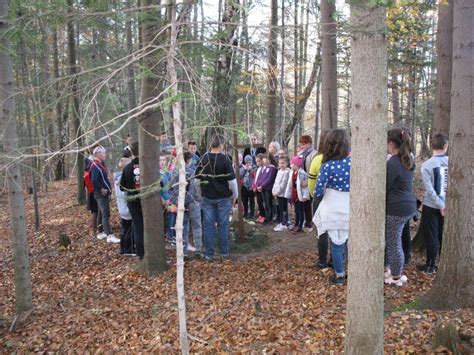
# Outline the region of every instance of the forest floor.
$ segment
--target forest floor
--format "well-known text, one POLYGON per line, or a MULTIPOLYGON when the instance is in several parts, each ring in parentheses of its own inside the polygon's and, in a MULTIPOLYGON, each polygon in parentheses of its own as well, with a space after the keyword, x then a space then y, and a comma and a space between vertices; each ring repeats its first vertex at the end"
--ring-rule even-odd
MULTIPOLYGON (((34 233, 31 196, 27 196, 30 250, 32 269, 34 308, 25 320, 17 321, 15 331, 9 331, 14 317, 14 287, 8 206, 6 195, 0 195, 0 246, 0 352, 50 351, 55 352, 96 352, 113 351, 140 352, 158 351, 176 352, 179 347, 174 254, 169 250, 170 270, 151 279, 136 272, 137 258, 118 255, 118 246, 99 241, 88 232, 88 216, 84 206, 76 206, 74 181, 49 184, 49 192, 41 194, 40 203, 42 222, 40 232, 34 233), (73 241, 71 250, 63 251, 58 248, 59 233, 66 233, 73 241)), ((316 246, 315 233, 294 236, 288 233, 275 233, 268 227, 263 227, 268 234, 269 245, 259 252, 237 256, 237 260, 211 263, 195 260, 185 264, 185 278, 187 317, 192 352, 290 352, 342 352, 344 343, 346 287, 329 284, 330 270, 320 271, 313 268, 316 246)), ((449 312, 426 310, 388 311, 414 301, 429 290, 433 277, 415 272, 414 261, 407 269, 408 286, 400 289, 385 286, 385 353, 434 353, 432 346, 433 330, 438 320, 451 319, 463 334, 474 336, 474 311, 467 309, 449 312)), ((118 219, 113 220, 118 235, 118 219)))

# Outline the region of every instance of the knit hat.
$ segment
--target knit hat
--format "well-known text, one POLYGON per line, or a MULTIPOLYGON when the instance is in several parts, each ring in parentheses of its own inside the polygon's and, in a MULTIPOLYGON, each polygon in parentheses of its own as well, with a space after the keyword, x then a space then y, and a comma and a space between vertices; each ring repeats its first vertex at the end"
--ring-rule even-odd
POLYGON ((106 149, 102 146, 97 146, 93 151, 93 155, 95 155, 99 153, 106 153, 106 149))
POLYGON ((249 161, 253 163, 253 160, 251 156, 250 155, 246 155, 244 159, 245 164, 248 160, 249 161))
POLYGON ((300 156, 294 156, 291 160, 291 164, 293 164, 299 167, 301 167, 303 163, 303 158, 300 156))

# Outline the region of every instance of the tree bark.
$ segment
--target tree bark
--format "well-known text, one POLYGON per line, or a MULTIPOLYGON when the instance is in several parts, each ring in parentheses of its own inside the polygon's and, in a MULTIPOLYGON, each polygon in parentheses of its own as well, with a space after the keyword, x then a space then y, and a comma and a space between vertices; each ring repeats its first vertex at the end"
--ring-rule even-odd
POLYGON ((393 70, 392 69, 391 76, 391 97, 393 114, 393 118, 394 124, 398 124, 401 122, 400 101, 398 78, 398 77, 397 73, 393 70))
MULTIPOLYGON (((74 25, 74 0, 67 0, 68 12, 70 16, 67 25, 69 72, 71 79, 70 89, 73 102, 72 115, 73 126, 77 149, 81 148, 83 144, 80 111, 79 94, 78 90, 77 75, 78 71, 77 67, 76 52, 76 43, 74 25)), ((85 204, 86 200, 83 176, 84 168, 84 156, 81 151, 77 151, 75 164, 77 189, 77 200, 80 205, 85 204)))
MULTIPOLYGON (((164 271, 168 268, 165 251, 165 242, 163 236, 164 227, 162 206, 158 183, 160 179, 159 163, 160 147, 158 138, 160 134, 160 126, 162 119, 160 108, 147 110, 139 119, 139 151, 141 187, 147 193, 141 198, 144 226, 144 241, 145 255, 142 263, 146 274, 151 275, 164 271)), ((145 75, 142 80, 141 95, 141 103, 145 104, 160 95, 162 82, 156 78, 163 76, 164 68, 161 64, 152 74, 145 75)), ((143 44, 151 43, 154 39, 160 21, 157 15, 153 16, 145 13, 142 25, 143 44)), ((149 53, 143 60, 143 65, 149 68, 156 66, 157 58, 149 53)), ((141 6, 148 8, 155 4, 154 0, 141 0, 141 6)))
POLYGON ((276 93, 278 84, 277 79, 277 63, 278 41, 277 35, 278 25, 278 0, 271 0, 271 9, 270 24, 268 44, 267 73, 267 109, 266 132, 266 145, 275 140, 276 130, 277 97, 276 93))
MULTIPOLYGON (((135 77, 134 68, 132 64, 127 67, 127 107, 129 112, 136 107, 136 100, 135 77)), ((134 50, 133 45, 132 20, 132 18, 129 18, 126 23, 126 41, 127 51, 128 55, 132 55, 134 50)), ((128 132, 133 142, 138 141, 138 132, 137 121, 132 119, 128 124, 128 132)), ((132 5, 130 0, 126 0, 126 5, 129 9, 132 5)))
POLYGON ((13 80, 13 67, 10 55, 10 42, 7 34, 9 30, 8 17, 8 0, 0 0, 0 45, 2 49, 0 53, 0 120, 1 130, 4 134, 3 143, 6 155, 11 159, 6 169, 6 175, 8 191, 12 233, 12 248, 13 252, 16 306, 17 315, 32 308, 32 287, 25 210, 19 162, 17 123, 15 113, 15 90, 13 80))
MULTIPOLYGON (((174 132, 177 156, 177 168, 179 172, 179 180, 178 209, 175 229, 176 233, 177 276, 176 278, 177 286, 178 309, 179 317, 180 341, 181 351, 184 355, 189 354, 189 345, 187 331, 184 280, 184 264, 183 241, 183 220, 185 211, 186 177, 185 163, 183 154, 182 124, 181 115, 181 101, 174 99, 172 106, 172 111, 174 132)), ((176 5, 173 0, 169 0, 170 8, 169 6, 170 15, 171 29, 170 33, 171 35, 167 61, 167 70, 171 87, 170 92, 170 97, 173 98, 178 94, 178 78, 174 61, 176 56, 178 26, 176 19, 176 5)), ((185 12, 187 7, 192 8, 187 3, 182 11, 185 12)))
POLYGON ((471 23, 474 16, 474 3, 469 0, 459 0, 454 2, 453 29, 453 51, 452 74, 450 133, 449 139, 450 149, 446 210, 442 251, 438 270, 434 280, 432 290, 423 298, 423 303, 432 308, 452 309, 463 308, 470 308, 474 306, 474 188, 474 160, 472 156, 472 151, 474 139, 474 109, 472 93, 472 79, 474 64, 474 28, 471 23))
POLYGON ((321 7, 321 27, 322 49, 322 89, 321 130, 337 128, 337 117, 338 112, 337 99, 337 45, 336 41, 337 31, 337 26, 335 16, 336 11, 335 0, 321 0, 320 9, 321 7))
POLYGON ((345 350, 346 354, 383 354, 383 334, 384 328, 383 317, 384 305, 383 282, 385 217, 386 145, 387 107, 387 62, 385 6, 371 5, 372 0, 352 0, 351 11, 352 43, 351 47, 352 101, 351 113, 352 119, 352 151, 349 247, 347 313, 345 350), (370 162, 366 157, 371 156, 370 162))
POLYGON ((453 45, 453 7, 454 0, 445 4, 441 2, 438 9, 438 22, 436 46, 437 58, 437 71, 435 101, 435 109, 432 129, 433 133, 440 133, 449 134, 451 102, 452 63, 453 45))
POLYGON ((277 133, 278 140, 281 144, 283 140, 282 134, 285 121, 286 112, 285 103, 285 43, 286 39, 285 26, 285 15, 286 17, 285 8, 285 0, 282 0, 281 7, 281 26, 280 30, 281 42, 281 54, 280 58, 281 63, 280 72, 280 81, 279 85, 280 89, 279 115, 279 123, 277 133))

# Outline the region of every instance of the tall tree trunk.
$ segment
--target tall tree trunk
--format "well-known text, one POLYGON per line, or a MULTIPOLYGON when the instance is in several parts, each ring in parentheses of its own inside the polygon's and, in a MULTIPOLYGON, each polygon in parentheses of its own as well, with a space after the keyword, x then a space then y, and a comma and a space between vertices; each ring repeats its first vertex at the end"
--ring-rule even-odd
POLYGON ((318 50, 314 60, 311 73, 306 86, 298 101, 296 102, 295 111, 292 122, 286 127, 284 135, 284 141, 286 145, 288 144, 291 139, 291 136, 295 129, 297 125, 303 118, 305 108, 308 100, 317 81, 318 76, 321 69, 320 61, 321 59, 320 52, 320 47, 318 47, 318 50))
POLYGON ((222 132, 223 128, 222 126, 229 122, 229 114, 231 111, 231 100, 230 100, 232 80, 232 66, 234 54, 238 43, 236 35, 239 22, 239 0, 225 0, 224 7, 224 11, 222 18, 223 29, 219 33, 218 37, 219 45, 219 49, 216 68, 216 73, 213 97, 217 105, 217 118, 215 123, 217 127, 208 129, 207 139, 209 140, 212 134, 218 132, 222 132))
MULTIPOLYGON (((133 65, 129 65, 127 68, 127 107, 129 112, 136 107, 137 103, 136 100, 135 75, 133 65)), ((133 45, 132 18, 131 16, 127 21, 125 30, 126 32, 126 41, 127 51, 128 55, 132 55, 134 50, 133 45)), ((138 141, 138 133, 137 120, 131 119, 128 124, 128 133, 132 139, 132 141, 138 141)), ((126 4, 127 8, 131 8, 132 5, 131 0, 126 0, 126 4)))
MULTIPOLYGON (((167 270, 168 266, 166 261, 165 246, 163 235, 163 214, 161 202, 161 198, 157 184, 160 180, 160 173, 158 164, 160 152, 159 136, 162 117, 160 108, 150 108, 139 117, 139 152, 141 187, 147 194, 141 198, 144 226, 144 241, 145 255, 142 263, 146 274, 151 275, 167 270)), ((142 80, 141 95, 141 104, 145 105, 159 96, 162 88, 162 81, 155 78, 163 76, 165 67, 161 64, 152 74, 145 75, 142 80)), ((143 46, 155 41, 157 46, 161 44, 155 39, 156 32, 160 25, 160 20, 157 14, 152 15, 145 12, 142 24, 143 46)), ((141 64, 149 68, 155 67, 157 61, 156 54, 152 55, 148 53, 141 64)), ((157 2, 150 0, 141 0, 141 5, 147 9, 157 2)), ((163 56, 163 52, 158 52, 163 56)))
MULTIPOLYGON (((77 72, 78 74, 76 55, 76 41, 74 27, 74 0, 67 0, 69 19, 67 23, 68 52, 69 68, 69 73, 71 77, 71 94, 73 102, 72 112, 72 116, 74 132, 74 137, 76 140, 76 146, 79 151, 83 144, 80 114, 79 91, 78 93, 77 72)), ((84 167, 84 156, 82 152, 78 151, 75 162, 77 190, 77 200, 79 204, 85 204, 86 200, 83 177, 84 167)))
POLYGON ((450 149, 446 211, 446 217, 444 226, 443 245, 439 267, 431 290, 424 299, 424 303, 430 307, 447 309, 470 308, 474 306, 474 170, 474 160, 472 156, 472 151, 474 139, 474 109, 472 93, 472 79, 474 64, 474 28, 471 23, 474 16, 474 3, 470 0, 459 0, 454 2, 453 31, 453 48, 450 131, 449 141, 450 149))
MULTIPOLYGON (((185 163, 183 154, 182 124, 181 117, 181 101, 174 99, 172 106, 173 125, 177 156, 177 168, 179 172, 179 181, 178 210, 175 229, 176 233, 177 276, 176 278, 177 282, 178 311, 179 315, 180 343, 182 354, 189 354, 189 345, 187 333, 184 281, 184 264, 183 241, 183 220, 185 211, 186 177, 185 163)), ((178 27, 176 19, 176 5, 173 0, 169 0, 170 8, 169 6, 171 27, 170 45, 167 60, 167 70, 171 87, 170 92, 170 97, 172 98, 178 95, 178 78, 174 61, 176 56, 178 27)), ((185 7, 182 11, 186 11, 185 7)))
MULTIPOLYGON (((297 126, 298 122, 297 111, 299 92, 299 53, 298 48, 299 42, 298 37, 299 33, 298 28, 298 6, 299 0, 294 0, 294 26, 293 30, 294 40, 294 74, 294 87, 293 120, 293 124, 290 132, 290 127, 285 128, 293 135, 293 149, 295 154, 297 153, 298 135, 298 131, 295 131, 295 127, 297 126)), ((288 145, 290 139, 288 139, 288 143, 285 145, 288 145)))
POLYGON ((276 93, 277 85, 277 63, 278 41, 277 35, 278 19, 278 0, 271 0, 271 9, 270 24, 268 44, 267 85, 267 107, 266 130, 266 145, 275 140, 276 128, 276 121, 277 99, 276 93))
POLYGON ((280 81, 279 86, 280 90, 279 113, 279 123, 277 133, 277 140, 281 143, 283 142, 282 135, 285 122, 285 115, 286 111, 285 104, 285 43, 286 39, 285 26, 285 15, 286 17, 285 8, 285 0, 282 0, 281 5, 281 26, 280 30, 281 42, 281 55, 280 59, 281 63, 280 72, 280 81))
POLYGON ((12 159, 7 166, 6 172, 12 233, 12 245, 14 265, 14 270, 16 305, 17 315, 32 308, 32 287, 25 210, 19 162, 17 123, 15 113, 15 90, 13 82, 13 67, 10 55, 10 42, 7 33, 9 29, 8 10, 8 0, 0 0, 0 45, 2 49, 0 53, 0 120, 1 130, 4 134, 3 143, 6 155, 12 159))
POLYGON ((353 28, 351 50, 352 94, 352 152, 350 217, 347 310, 345 354, 383 354, 384 323, 383 319, 384 303, 383 282, 385 215, 385 197, 386 165, 385 161, 387 116, 387 51, 385 34, 386 30, 386 11, 383 5, 372 5, 372 0, 352 0, 351 5, 351 27, 353 28), (367 156, 372 156, 369 163, 367 156))
POLYGON ((438 22, 436 46, 437 58, 437 69, 435 101, 435 107, 432 132, 436 133, 440 132, 448 135, 449 131, 451 103, 452 62, 453 46, 453 7, 454 0, 450 0, 446 5, 444 2, 439 3, 438 16, 438 22))
POLYGON ((391 97, 393 114, 393 118, 394 124, 398 124, 401 122, 400 103, 399 87, 398 80, 398 76, 395 70, 391 70, 391 97))
MULTIPOLYGON (((57 29, 55 28, 52 34, 53 58, 53 73, 55 81, 55 89, 56 97, 55 110, 56 114, 57 134, 57 150, 59 151, 63 149, 65 145, 65 131, 63 122, 63 114, 61 98, 61 90, 59 81, 60 77, 59 62, 58 35, 57 29)), ((66 172, 65 159, 65 154, 59 154, 57 159, 55 173, 55 180, 64 180, 67 176, 66 172)))
POLYGON ((321 130, 337 128, 337 117, 338 112, 337 99, 337 45, 336 40, 337 32, 335 0, 321 0, 320 9, 321 7, 321 26, 322 48, 322 89, 321 130))

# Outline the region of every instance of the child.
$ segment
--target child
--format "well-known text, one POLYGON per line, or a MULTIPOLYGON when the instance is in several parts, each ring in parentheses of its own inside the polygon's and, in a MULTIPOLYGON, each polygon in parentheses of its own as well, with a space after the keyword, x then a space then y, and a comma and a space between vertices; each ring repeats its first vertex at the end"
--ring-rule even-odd
POLYGON ((261 192, 263 205, 265 212, 265 217, 261 223, 267 224, 271 224, 273 219, 273 203, 272 190, 274 182, 276 177, 277 171, 276 167, 270 161, 268 153, 266 153, 263 158, 262 163, 263 163, 262 170, 257 180, 257 190, 261 192))
POLYGON ((315 196, 322 199, 315 213, 313 220, 317 228, 319 238, 326 233, 331 241, 331 251, 335 273, 331 280, 333 284, 341 285, 345 283, 345 262, 347 251, 347 245, 349 226, 349 198, 351 158, 349 156, 349 140, 345 130, 339 129, 335 129, 328 132, 324 140, 322 153, 323 155, 322 165, 316 185, 315 192, 315 196))
POLYGON ((430 274, 436 273, 436 260, 441 248, 445 209, 445 201, 447 185, 448 171, 448 157, 446 154, 448 147, 448 138, 445 134, 438 133, 433 136, 431 141, 433 152, 432 157, 422 164, 421 171, 422 178, 425 190, 421 221, 421 226, 426 247, 426 264, 417 265, 417 270, 430 274))
MULTIPOLYGON (((184 204, 185 210, 183 221, 183 249, 186 256, 189 251, 193 252, 199 250, 200 254, 202 251, 202 234, 194 235, 196 246, 196 248, 189 246, 189 232, 190 218, 199 219, 200 224, 200 213, 197 217, 195 210, 191 211, 190 209, 191 205, 200 202, 200 197, 197 190, 194 177, 195 173, 195 169, 192 165, 192 154, 189 152, 185 152, 184 157, 186 168, 186 181, 187 181, 184 204)), ((170 201, 174 206, 178 206, 179 190, 179 173, 177 169, 174 169, 171 181, 172 189, 170 201)), ((197 232, 193 227, 193 233, 197 232)))
POLYGON ((308 176, 302 167, 304 158, 295 155, 291 160, 290 164, 291 170, 288 181, 286 194, 284 195, 289 196, 294 206, 295 212, 295 224, 289 229, 294 234, 299 233, 303 231, 303 226, 305 219, 305 207, 304 203, 310 199, 310 196, 308 186, 308 176))
POLYGON ((176 215, 177 209, 170 201, 172 187, 171 184, 172 170, 170 161, 172 160, 167 156, 160 156, 159 160, 161 181, 160 179, 160 192, 162 200, 162 204, 164 209, 165 228, 167 240, 170 244, 175 245, 175 233, 174 228, 176 220, 176 215))
POLYGON ((121 171, 113 173, 114 179, 114 185, 116 196, 117 207, 121 220, 120 249, 120 254, 129 255, 134 255, 133 235, 132 226, 132 217, 128 208, 126 198, 126 193, 120 189, 120 182, 122 177, 122 170, 132 161, 129 157, 131 153, 129 149, 124 149, 123 155, 118 164, 118 167, 121 171))
POLYGON ((388 152, 391 156, 387 163, 386 192, 386 214, 385 237, 386 241, 385 256, 385 284, 392 284, 400 287, 405 285, 408 280, 406 276, 402 274, 404 263, 404 254, 402 244, 402 234, 404 226, 416 214, 416 199, 413 193, 413 189, 414 161, 412 156, 411 139, 408 132, 399 128, 389 130, 387 140, 387 148, 388 152))
POLYGON ((260 191, 258 191, 257 186, 257 181, 259 178, 263 168, 263 160, 264 154, 261 153, 257 154, 256 159, 257 170, 255 174, 255 177, 253 181, 252 188, 256 197, 259 213, 258 217, 255 222, 262 223, 265 219, 265 210, 263 206, 262 195, 260 191))
POLYGON ((277 232, 287 230, 288 224, 288 197, 286 193, 290 173, 290 169, 288 167, 288 158, 285 156, 280 156, 278 163, 279 167, 272 191, 273 196, 277 198, 279 209, 278 207, 279 214, 277 222, 280 223, 273 230, 277 232))
POLYGON ((252 190, 252 186, 255 179, 255 171, 252 165, 253 161, 252 157, 250 155, 246 155, 244 161, 245 164, 240 167, 241 191, 242 201, 244 209, 244 218, 249 219, 253 219, 255 212, 255 200, 254 191, 252 190))

